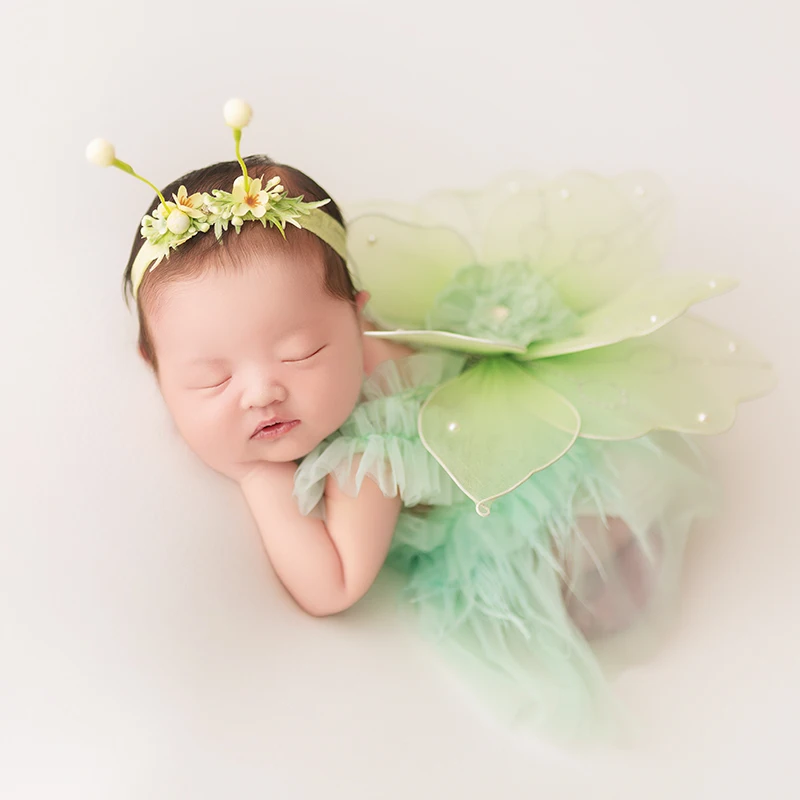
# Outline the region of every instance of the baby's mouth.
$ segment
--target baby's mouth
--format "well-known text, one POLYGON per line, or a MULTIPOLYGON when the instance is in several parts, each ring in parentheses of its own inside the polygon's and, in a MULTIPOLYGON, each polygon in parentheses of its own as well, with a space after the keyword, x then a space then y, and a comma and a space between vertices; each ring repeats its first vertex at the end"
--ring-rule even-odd
POLYGON ((250 438, 253 439, 268 439, 275 438, 287 432, 299 424, 299 420, 287 420, 279 418, 275 418, 260 422, 254 431, 250 438))

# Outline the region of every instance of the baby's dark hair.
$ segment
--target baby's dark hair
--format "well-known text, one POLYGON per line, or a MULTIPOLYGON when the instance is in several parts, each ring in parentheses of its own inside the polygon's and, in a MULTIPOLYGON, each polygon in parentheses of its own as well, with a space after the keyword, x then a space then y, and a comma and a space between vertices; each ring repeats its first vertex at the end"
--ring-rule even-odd
MULTIPOLYGON (((151 272, 147 271, 138 290, 139 348, 146 360, 157 370, 157 362, 145 311, 157 301, 161 290, 171 283, 200 274, 211 269, 235 269, 255 251, 283 250, 322 261, 324 290, 333 297, 353 302, 356 294, 345 260, 332 248, 313 233, 287 224, 284 238, 276 228, 247 221, 237 234, 231 225, 218 243, 213 231, 196 235, 178 247, 151 272)), ((244 159, 250 178, 263 178, 264 183, 277 174, 290 197, 302 196, 306 202, 322 200, 331 197, 314 180, 296 168, 275 162, 265 155, 254 155, 244 159)), ((181 185, 185 186, 188 194, 210 192, 214 189, 230 190, 235 179, 242 174, 240 164, 234 160, 214 164, 188 173, 164 187, 161 194, 170 201, 181 185)), ((144 241, 138 227, 124 275, 124 291, 128 300, 133 296, 131 274, 133 263, 144 241)), ((340 210, 333 199, 320 208, 344 226, 344 221, 340 210)), ((146 213, 151 215, 161 201, 155 197, 146 213)))

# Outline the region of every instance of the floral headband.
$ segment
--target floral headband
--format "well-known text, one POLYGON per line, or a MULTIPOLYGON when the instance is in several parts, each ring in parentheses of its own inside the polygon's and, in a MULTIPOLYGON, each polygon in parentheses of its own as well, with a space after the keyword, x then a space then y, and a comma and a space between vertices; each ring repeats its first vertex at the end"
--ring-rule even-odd
POLYGON ((142 220, 141 235, 145 239, 134 261, 131 272, 132 291, 135 298, 146 271, 153 269, 176 248, 197 234, 213 229, 218 242, 230 224, 238 234, 245 221, 256 221, 276 227, 284 237, 287 223, 310 231, 333 248, 346 261, 346 233, 343 226, 319 208, 330 202, 330 198, 313 202, 303 202, 303 196, 289 198, 277 175, 262 186, 262 178, 250 178, 240 152, 241 131, 250 121, 253 111, 244 100, 232 99, 225 104, 223 112, 225 121, 233 130, 237 159, 244 173, 236 179, 230 192, 219 189, 190 195, 183 185, 173 197, 173 202, 167 201, 155 185, 136 173, 131 166, 117 159, 113 145, 104 139, 94 139, 86 148, 87 160, 99 166, 114 166, 144 182, 156 192, 161 202, 151 215, 145 215, 142 220))

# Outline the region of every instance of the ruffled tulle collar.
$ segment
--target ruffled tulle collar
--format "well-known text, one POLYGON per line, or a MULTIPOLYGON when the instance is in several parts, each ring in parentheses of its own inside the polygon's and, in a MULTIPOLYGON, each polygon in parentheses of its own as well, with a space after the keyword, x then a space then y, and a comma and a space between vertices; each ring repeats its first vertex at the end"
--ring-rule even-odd
POLYGON ((442 350, 426 350, 416 352, 407 356, 382 362, 376 366, 370 375, 365 378, 362 387, 362 401, 368 401, 394 395, 410 389, 433 386, 456 377, 463 369, 466 359, 463 355, 442 350))

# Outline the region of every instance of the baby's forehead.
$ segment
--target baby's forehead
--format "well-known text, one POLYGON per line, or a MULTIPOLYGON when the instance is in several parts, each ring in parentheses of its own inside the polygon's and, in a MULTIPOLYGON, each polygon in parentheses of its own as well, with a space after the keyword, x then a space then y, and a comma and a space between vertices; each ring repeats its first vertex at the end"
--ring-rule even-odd
POLYGON ((182 346, 245 343, 250 344, 254 336, 263 341, 302 340, 319 332, 330 331, 347 324, 348 304, 326 291, 323 277, 305 263, 286 260, 280 264, 270 263, 248 265, 245 269, 218 270, 177 282, 172 286, 166 287, 151 318, 152 332, 158 340, 180 342, 182 346))
POLYGON ((201 303, 213 305, 222 305, 234 298, 244 312, 248 299, 273 300, 280 297, 281 305, 297 304, 303 307, 322 304, 333 299, 325 289, 325 268, 321 258, 306 257, 301 253, 267 253, 253 255, 245 261, 210 263, 203 268, 171 277, 165 275, 165 280, 141 297, 150 313, 187 303, 201 303))

